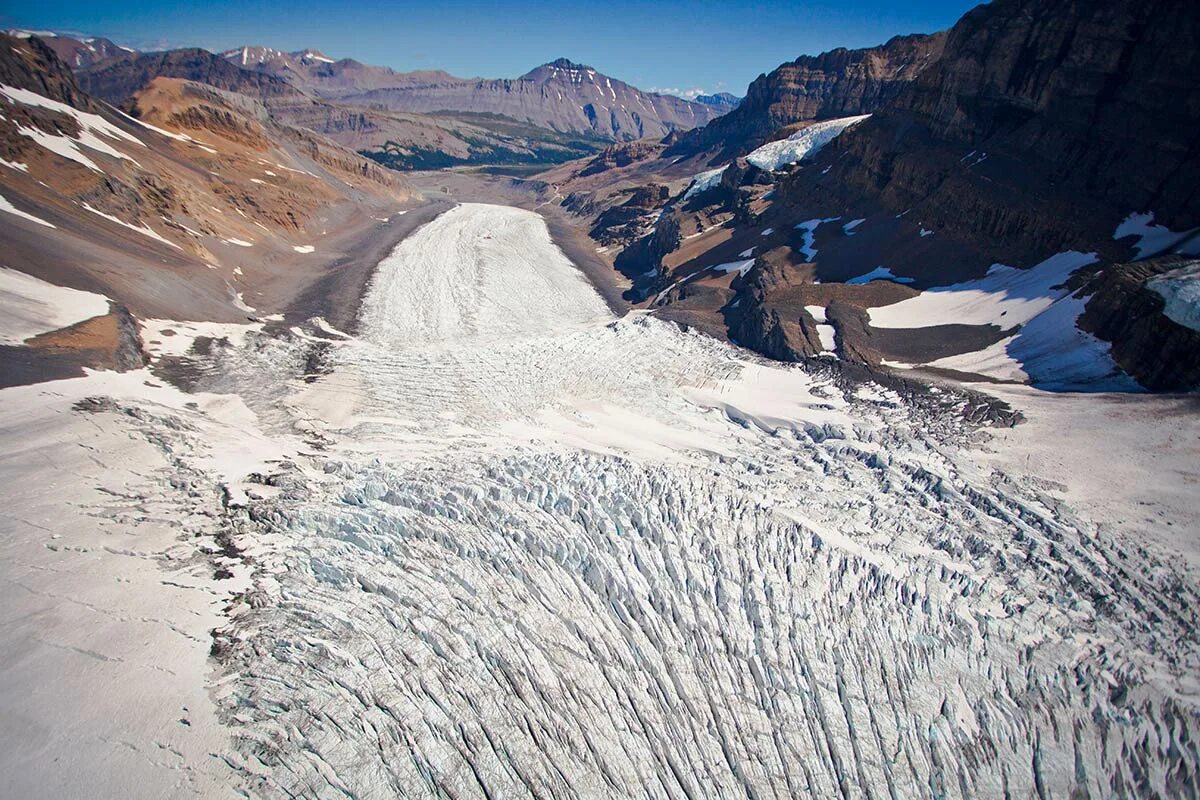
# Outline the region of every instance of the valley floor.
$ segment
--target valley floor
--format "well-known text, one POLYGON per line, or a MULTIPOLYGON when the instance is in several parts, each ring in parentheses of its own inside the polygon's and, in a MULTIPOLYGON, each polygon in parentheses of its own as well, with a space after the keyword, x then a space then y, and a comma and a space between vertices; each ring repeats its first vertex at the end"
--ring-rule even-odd
POLYGON ((1015 429, 982 429, 964 419, 965 396, 948 386, 914 399, 880 386, 774 363, 641 312, 623 315, 575 269, 587 252, 527 209, 469 202, 428 220, 378 265, 353 325, 317 304, 278 325, 153 323, 151 368, 0 390, 0 470, 9 494, 1 532, 0 767, 16 796, 511 797, 909 797, 1194 796, 1200 789, 1200 640, 1197 635, 1200 418, 1191 400, 1001 390, 1029 419, 1015 429), (186 373, 192 395, 162 380, 186 373))

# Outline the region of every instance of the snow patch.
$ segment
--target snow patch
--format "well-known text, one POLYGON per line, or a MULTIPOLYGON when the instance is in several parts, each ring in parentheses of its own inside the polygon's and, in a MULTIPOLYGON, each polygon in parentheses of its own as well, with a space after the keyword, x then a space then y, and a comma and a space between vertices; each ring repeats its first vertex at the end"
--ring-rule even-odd
POLYGON ((817 254, 817 250, 814 245, 815 243, 815 230, 822 224, 840 219, 840 217, 834 217, 832 218, 816 218, 804 221, 795 226, 796 229, 802 231, 803 243, 799 250, 806 258, 810 262, 815 261, 817 254))
POLYGON ((736 271, 743 276, 752 267, 755 262, 755 258, 749 258, 744 260, 720 264, 711 268, 715 272, 728 273, 736 271))
POLYGON ((1132 213, 1118 225, 1113 237, 1115 241, 1130 236, 1135 236, 1139 239, 1133 245, 1137 252, 1135 259, 1139 260, 1161 252, 1175 251, 1188 255, 1200 255, 1200 235, 1185 244, 1186 239, 1200 233, 1200 227, 1181 232, 1175 232, 1162 225, 1153 224, 1154 215, 1151 211, 1146 213, 1132 213), (1183 246, 1176 249, 1177 244, 1183 246))
POLYGON ((11 202, 0 194, 0 211, 16 216, 49 228, 56 229, 55 225, 34 215, 16 208, 11 202))
POLYGON ((919 328, 952 323, 971 325, 995 325, 1002 328, 1012 328, 1029 321, 1068 293, 1062 285, 1073 272, 1096 261, 1096 254, 1068 251, 1050 257, 1032 268, 1022 270, 996 263, 983 278, 962 283, 927 289, 917 296, 891 305, 868 309, 871 326, 879 328, 919 328))
POLYGON ((690 186, 683 196, 683 200, 687 200, 696 195, 718 185, 727 166, 723 166, 715 169, 700 173, 694 176, 690 186))
POLYGON ((70 326, 91 318, 108 314, 110 310, 108 298, 102 295, 55 285, 22 272, 5 267, 0 267, 0 345, 19 345, 31 337, 70 326))
POLYGON ((895 275, 887 266, 879 266, 865 274, 846 281, 847 284, 854 285, 864 285, 876 280, 888 280, 893 282, 906 284, 915 282, 913 278, 909 277, 895 275))
POLYGON ((99 210, 85 203, 80 204, 86 210, 110 221, 167 245, 175 249, 181 249, 178 245, 168 240, 146 225, 135 225, 124 221, 114 216, 99 210))

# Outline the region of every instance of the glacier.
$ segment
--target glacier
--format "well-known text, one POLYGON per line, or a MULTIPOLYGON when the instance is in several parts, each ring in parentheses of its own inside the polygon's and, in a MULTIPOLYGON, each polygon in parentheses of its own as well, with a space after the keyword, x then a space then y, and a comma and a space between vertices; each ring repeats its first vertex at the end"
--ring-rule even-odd
MULTIPOLYGON (((219 523, 252 574, 231 597, 212 643, 211 697, 230 743, 217 754, 242 792, 258 797, 455 798, 562 797, 1187 797, 1197 795, 1199 654, 1195 565, 1154 539, 1099 526, 1035 477, 978 457, 988 438, 977 398, 947 389, 923 392, 851 379, 831 366, 782 366, 640 311, 617 318, 552 241, 540 216, 516 208, 464 203, 417 230, 380 264, 364 299, 358 329, 344 334, 319 319, 280 330, 251 325, 190 355, 202 408, 180 402, 132 417, 155 397, 132 380, 112 419, 133 426, 189 471, 192 492, 205 474, 222 485, 219 523), (238 442, 207 440, 198 414, 217 413, 253 432, 254 456, 238 459, 238 442)), ((186 358, 175 340, 156 363, 186 358)))

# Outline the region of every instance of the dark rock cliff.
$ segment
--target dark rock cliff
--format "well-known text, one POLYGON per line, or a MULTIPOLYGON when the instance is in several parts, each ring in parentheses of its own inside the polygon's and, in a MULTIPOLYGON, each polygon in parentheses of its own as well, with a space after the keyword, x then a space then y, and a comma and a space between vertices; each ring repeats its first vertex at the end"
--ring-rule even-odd
POLYGON ((790 182, 783 195, 798 202, 820 195, 841 206, 862 198, 899 212, 915 208, 921 218, 940 227, 1010 245, 1017 252, 1048 252, 1072 247, 1095 248, 1115 259, 1125 256, 1111 241, 1115 225, 1131 211, 1154 211, 1159 222, 1182 228, 1200 219, 1200 48, 1200 7, 1186 0, 1149 0, 1145 2, 998 0, 967 13, 949 33, 942 59, 922 73, 885 108, 832 143, 817 159, 832 169, 822 177, 806 171, 790 182))
POLYGON ((1173 321, 1164 314, 1164 299, 1146 285, 1147 281, 1195 261, 1187 262, 1175 256, 1138 263, 1113 265, 1082 289, 1091 296, 1078 322, 1081 328, 1112 344, 1112 355, 1116 363, 1148 389, 1159 391, 1188 391, 1200 389, 1200 333, 1173 321))
POLYGON ((945 38, 944 33, 895 37, 879 47, 851 50, 840 48, 815 56, 803 56, 760 77, 750 84, 746 96, 735 109, 705 126, 681 137, 667 154, 692 154, 713 149, 721 151, 713 163, 744 154, 767 141, 781 128, 800 122, 872 113, 890 101, 926 67, 940 56, 945 38))

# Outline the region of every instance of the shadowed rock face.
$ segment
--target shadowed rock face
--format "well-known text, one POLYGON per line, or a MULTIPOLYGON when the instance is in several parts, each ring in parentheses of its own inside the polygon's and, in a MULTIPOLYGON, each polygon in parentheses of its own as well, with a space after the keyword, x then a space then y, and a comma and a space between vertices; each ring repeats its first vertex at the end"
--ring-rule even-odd
POLYGON ((815 56, 804 56, 754 80, 738 107, 725 116, 682 138, 669 153, 690 154, 717 148, 722 150, 716 161, 744 154, 767 141, 781 128, 800 122, 872 113, 890 101, 928 65, 939 57, 945 38, 944 32, 930 35, 897 36, 880 47, 852 50, 840 48, 815 56))
MULTIPOLYGON (((1158 221, 1169 226, 1188 227, 1200 216, 1200 152, 1194 122, 1200 115, 1200 15, 1184 0, 1038 3, 1033 0, 1002 0, 969 12, 949 33, 943 58, 920 75, 893 103, 832 144, 819 160, 833 167, 816 188, 845 201, 864 196, 898 212, 916 207, 923 218, 943 227, 1044 251, 1073 246, 1108 246, 1116 224, 1132 210, 1154 211, 1158 221)), ((811 195, 812 176, 802 176, 792 188, 791 196, 811 195)))
MULTIPOLYGON (((984 263, 1031 264, 1062 251, 1096 252, 1100 263, 1087 293, 1094 295, 1078 326, 1113 344, 1112 358, 1149 389, 1178 390, 1196 386, 1200 359, 1194 333, 1163 315, 1163 303, 1144 283, 1162 268, 1148 264, 1120 264, 1131 257, 1128 240, 1114 241, 1114 230, 1133 211, 1154 212, 1156 222, 1175 230, 1189 230, 1200 222, 1200 146, 1194 121, 1200 117, 1200 17, 1192 6, 1176 0, 1040 3, 1029 0, 1000 0, 969 12, 948 34, 942 58, 924 71, 889 104, 833 142, 810 164, 781 179, 776 195, 797 219, 850 213, 914 219, 963 246, 962 276, 940 275, 942 283, 968 278, 984 263)), ((748 306, 746 322, 764 321, 738 333, 741 341, 767 340, 769 315, 754 316, 748 306)), ((822 255, 837 260, 839 242, 822 255)), ((803 315, 791 308, 783 317, 794 321, 803 315)))
POLYGON ((1188 263, 1173 257, 1132 264, 1114 265, 1086 286, 1083 291, 1093 293, 1079 321, 1080 327, 1111 343, 1113 359, 1144 386, 1156 391, 1192 391, 1200 387, 1200 333, 1174 322, 1163 313, 1164 299, 1146 285, 1147 281, 1188 263))

